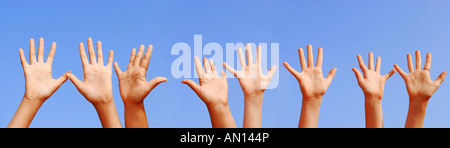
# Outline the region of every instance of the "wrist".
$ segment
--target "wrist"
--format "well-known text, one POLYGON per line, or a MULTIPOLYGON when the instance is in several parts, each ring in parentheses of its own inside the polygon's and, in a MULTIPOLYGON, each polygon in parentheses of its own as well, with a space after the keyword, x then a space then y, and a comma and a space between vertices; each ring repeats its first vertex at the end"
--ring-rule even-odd
POLYGON ((322 100, 323 97, 321 96, 317 96, 319 97, 303 97, 302 102, 302 106, 307 107, 317 108, 317 107, 321 108, 320 107, 322 100))
POLYGON ((31 105, 39 105, 39 106, 43 104, 43 102, 47 99, 41 99, 37 98, 29 97, 25 95, 23 98, 23 102, 31 105))
POLYGON ((365 99, 365 104, 368 105, 381 105, 381 100, 382 98, 378 96, 367 96, 366 94, 365 99))
POLYGON ((245 105, 262 105, 264 95, 262 93, 260 94, 256 94, 244 95, 244 101, 245 105))

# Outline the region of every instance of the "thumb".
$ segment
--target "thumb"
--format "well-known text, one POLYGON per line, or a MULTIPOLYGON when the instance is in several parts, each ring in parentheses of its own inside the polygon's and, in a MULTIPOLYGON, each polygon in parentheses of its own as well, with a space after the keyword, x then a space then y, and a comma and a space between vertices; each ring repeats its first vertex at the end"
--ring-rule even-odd
POLYGON ((71 71, 69 71, 67 72, 60 77, 61 78, 56 79, 56 81, 58 85, 59 86, 63 84, 63 83, 67 81, 68 78, 67 75, 68 74, 70 73, 71 75, 71 71))
POLYGON ((157 77, 153 79, 148 82, 147 81, 147 86, 148 84, 149 88, 153 89, 154 88, 159 84, 163 82, 165 82, 168 80, 164 77, 157 77))
POLYGON ((192 80, 188 79, 186 79, 182 80, 183 85, 184 84, 187 84, 195 93, 199 94, 200 86, 192 80))
POLYGON ((448 72, 443 72, 443 74, 442 72, 434 82, 438 84, 439 85, 441 85, 444 80, 447 73, 448 72))
POLYGON ((74 85, 78 88, 82 83, 83 82, 79 80, 76 76, 71 73, 67 73, 64 75, 66 75, 69 80, 70 78, 70 81, 72 81, 74 85))

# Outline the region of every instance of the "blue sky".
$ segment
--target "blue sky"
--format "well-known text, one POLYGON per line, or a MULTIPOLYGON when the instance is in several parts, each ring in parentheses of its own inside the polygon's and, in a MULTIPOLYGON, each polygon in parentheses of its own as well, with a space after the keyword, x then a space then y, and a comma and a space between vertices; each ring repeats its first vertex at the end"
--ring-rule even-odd
MULTIPOLYGON (((330 0, 308 1, 267 0, 263 1, 205 1, 200 0, 188 1, 176 0, 156 1, 120 1, 102 0, 92 1, 82 0, 52 1, 48 0, 36 1, 17 0, 13 1, 0 0, 0 62, 2 69, 0 81, 0 127, 6 127, 20 103, 24 92, 24 78, 18 52, 18 48, 23 48, 27 56, 29 39, 44 37, 47 55, 52 41, 58 44, 53 66, 53 74, 55 78, 70 70, 79 78, 83 78, 83 70, 79 57, 78 44, 90 37, 95 41, 102 40, 104 52, 113 48, 115 54, 114 61, 118 62, 120 67, 125 71, 131 49, 138 48, 140 44, 152 44, 154 48, 147 77, 165 76, 169 80, 153 90, 145 100, 145 105, 150 127, 211 127, 210 121, 206 106, 189 87, 181 83, 181 79, 173 78, 170 69, 172 62, 178 57, 170 54, 172 45, 179 42, 188 43, 193 50, 194 34, 201 34, 203 38, 203 45, 212 42, 220 43, 224 48, 226 43, 279 43, 280 54, 279 63, 286 61, 300 71, 297 49, 312 43, 313 48, 324 47, 324 73, 334 67, 338 68, 337 74, 323 99, 318 127, 365 127, 363 94, 351 69, 358 66, 356 55, 361 53, 366 61, 369 50, 382 58, 382 73, 386 73, 393 68, 394 63, 407 70, 406 54, 421 50, 423 56, 427 52, 431 52, 433 56, 431 75, 433 80, 442 72, 450 69, 448 56, 450 52, 450 2, 442 0, 419 1, 413 0, 392 1, 388 0, 366 1, 351 0, 343 1, 330 0)), ((94 108, 77 90, 71 82, 67 81, 58 91, 42 105, 30 127, 102 127, 94 108)), ((279 69, 279 84, 277 88, 265 91, 262 127, 297 127, 301 109, 301 94, 297 81, 282 65, 278 65, 279 69)), ((384 127, 403 127, 405 122, 408 109, 408 96, 403 79, 397 73, 386 82, 383 104, 384 127)), ((450 127, 450 91, 449 82, 444 82, 429 102, 424 127, 450 127)), ((229 106, 238 127, 242 127, 243 117, 243 93, 236 78, 229 78, 229 106)), ((114 98, 121 121, 124 126, 123 105, 118 88, 117 76, 113 74, 114 98)))

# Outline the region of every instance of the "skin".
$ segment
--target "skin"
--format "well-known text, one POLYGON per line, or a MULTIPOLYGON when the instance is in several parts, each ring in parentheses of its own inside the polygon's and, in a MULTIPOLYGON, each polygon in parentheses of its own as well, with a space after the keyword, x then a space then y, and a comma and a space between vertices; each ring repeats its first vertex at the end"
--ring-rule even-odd
POLYGON ((242 69, 241 71, 237 71, 224 62, 223 65, 227 70, 234 74, 237 78, 244 93, 244 103, 245 101, 244 110, 244 119, 243 128, 261 128, 263 98, 264 92, 269 84, 276 70, 277 66, 272 66, 266 75, 263 74, 261 66, 261 47, 257 45, 257 54, 255 64, 253 61, 252 53, 250 44, 246 45, 247 64, 246 62, 241 48, 238 48, 239 59, 242 69))
POLYGON ((360 67, 363 72, 364 77, 358 69, 352 68, 358 81, 358 85, 360 86, 364 93, 365 97, 365 104, 366 128, 383 128, 383 120, 381 102, 384 92, 384 87, 386 82, 396 71, 395 69, 391 70, 388 74, 384 75, 380 75, 381 63, 381 58, 377 56, 377 62, 374 68, 373 53, 369 51, 369 62, 367 68, 361 56, 362 55, 357 55, 358 62, 360 67))
POLYGON ((431 80, 430 74, 431 62, 431 53, 427 53, 426 58, 425 64, 422 70, 422 66, 421 55, 419 50, 415 51, 416 57, 416 67, 414 68, 412 57, 409 53, 407 56, 408 66, 409 70, 409 74, 405 72, 396 64, 394 66, 399 73, 403 78, 405 82, 410 101, 409 105, 409 109, 405 125, 406 128, 422 128, 425 116, 426 110, 427 105, 429 100, 435 92, 443 82, 447 73, 448 72, 442 72, 439 77, 435 81, 431 80))
POLYGON ((314 68, 312 45, 307 45, 307 59, 308 63, 306 63, 302 47, 298 50, 302 71, 301 73, 297 71, 293 68, 286 62, 283 63, 284 65, 294 77, 298 80, 300 87, 301 92, 303 96, 302 102, 302 106, 299 124, 298 128, 315 128, 317 127, 320 108, 323 96, 330 85, 332 81, 337 70, 336 68, 331 69, 331 70, 326 78, 323 77, 322 69, 323 53, 323 49, 319 47, 316 65, 314 68))
POLYGON ((168 80, 164 77, 157 77, 147 82, 146 75, 148 68, 153 48, 153 46, 149 45, 144 56, 144 50, 145 46, 141 45, 136 56, 136 49, 133 49, 131 54, 130 59, 127 70, 123 73, 120 69, 117 62, 114 63, 115 70, 119 80, 119 85, 121 97, 123 101, 125 110, 125 128, 148 128, 148 123, 146 115, 143 101, 152 90, 159 84, 168 80))
POLYGON ((103 62, 102 46, 100 41, 97 42, 97 57, 96 57, 91 37, 87 39, 90 62, 88 61, 83 43, 80 43, 79 46, 80 54, 84 72, 84 81, 79 80, 76 76, 70 73, 66 75, 73 83, 77 88, 80 93, 90 102, 92 103, 96 110, 100 119, 101 123, 104 128, 122 128, 114 102, 112 92, 112 69, 113 53, 112 49, 109 53, 109 58, 106 67, 103 62))
POLYGON ((188 79, 182 80, 182 83, 188 85, 200 98, 206 105, 208 109, 210 116, 213 129, 214 128, 236 128, 236 125, 228 105, 228 86, 225 71, 221 70, 221 78, 218 74, 213 60, 209 60, 209 61, 205 58, 203 59, 204 71, 199 60, 197 56, 194 59, 195 65, 199 79, 199 85, 192 80, 188 79))
POLYGON ((45 101, 67 80, 66 74, 71 72, 70 71, 65 74, 57 79, 53 79, 52 74, 52 65, 55 53, 56 48, 56 44, 54 41, 52 44, 51 49, 46 62, 44 62, 44 39, 40 37, 39 42, 37 58, 36 60, 35 47, 35 43, 34 39, 30 39, 30 63, 29 65, 25 57, 22 49, 19 49, 19 53, 24 72, 25 78, 25 93, 21 103, 19 107, 8 126, 8 128, 28 128, 38 110, 45 101))

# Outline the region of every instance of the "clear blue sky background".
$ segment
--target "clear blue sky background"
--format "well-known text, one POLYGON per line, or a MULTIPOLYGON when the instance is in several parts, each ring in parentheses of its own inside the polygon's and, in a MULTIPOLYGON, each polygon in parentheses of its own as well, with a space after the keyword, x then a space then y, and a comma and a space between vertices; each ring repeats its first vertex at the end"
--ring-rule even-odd
MULTIPOLYGON (((36 1, 16 0, 12 1, 0 0, 0 63, 2 68, 0 83, 0 127, 6 127, 20 103, 24 92, 24 77, 19 58, 18 49, 23 48, 28 56, 29 39, 43 37, 46 45, 46 57, 52 41, 58 43, 53 68, 53 74, 55 78, 70 70, 79 78, 83 78, 82 66, 79 57, 78 44, 91 36, 95 41, 102 40, 104 52, 112 48, 115 52, 114 61, 117 61, 122 69, 126 69, 131 49, 138 48, 140 44, 154 44, 154 49, 147 77, 165 76, 169 80, 153 90, 145 100, 145 105, 150 127, 211 127, 209 116, 205 105, 190 88, 171 76, 170 66, 177 57, 170 54, 171 46, 178 42, 187 42, 193 50, 193 34, 203 34, 203 43, 216 42, 225 47, 225 43, 250 42, 280 43, 280 64, 285 61, 300 70, 297 48, 304 48, 311 43, 316 50, 319 46, 324 48, 324 73, 337 66, 338 71, 333 82, 324 97, 320 112, 319 127, 365 127, 363 94, 351 69, 358 66, 356 55, 361 53, 366 61, 368 52, 373 51, 376 56, 382 56, 382 73, 387 73, 395 63, 407 70, 406 54, 411 53, 418 49, 422 51, 424 60, 426 52, 431 52, 433 56, 431 75, 433 80, 442 72, 450 69, 450 8, 450 2, 434 0, 423 1, 409 0, 394 1, 390 0, 350 1, 325 0, 305 1, 277 1, 273 0, 259 1, 199 1, 166 0, 162 1, 120 1, 104 0, 92 1, 82 0, 52 1, 48 0, 36 1)), ((67 81, 56 93, 43 104, 33 121, 30 127, 102 127, 94 108, 77 90, 71 82, 67 81)), ((262 127, 297 127, 301 109, 301 94, 297 81, 282 65, 278 65, 280 78, 279 85, 276 89, 265 91, 262 127)), ((384 127, 404 127, 408 108, 408 96, 403 79, 397 73, 387 82, 383 102, 384 127)), ((429 101, 424 127, 450 127, 450 83, 447 79, 429 101)), ((243 94, 236 78, 229 78, 229 105, 238 127, 242 127, 243 117, 243 94)), ((119 94, 117 76, 113 73, 114 99, 123 125, 124 121, 123 104, 119 94)))

